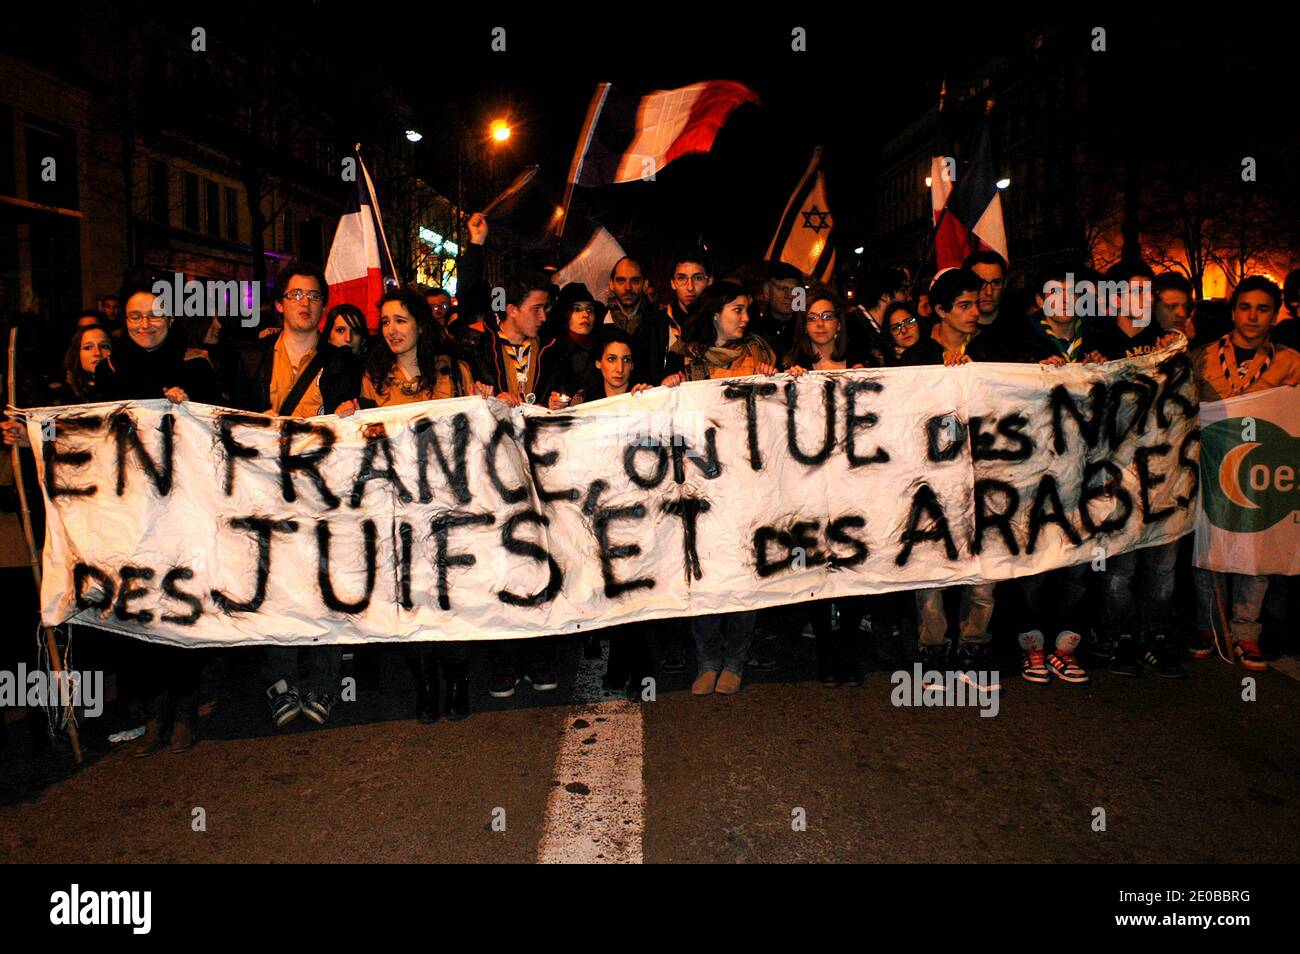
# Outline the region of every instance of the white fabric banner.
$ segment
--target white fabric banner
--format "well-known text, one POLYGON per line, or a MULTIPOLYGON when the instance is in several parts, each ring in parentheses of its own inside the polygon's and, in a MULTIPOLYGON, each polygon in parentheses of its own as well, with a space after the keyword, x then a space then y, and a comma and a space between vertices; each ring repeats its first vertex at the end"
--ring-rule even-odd
POLYGON ((980 365, 854 371, 702 382, 585 404, 561 414, 470 397, 300 421, 159 401, 34 410, 28 418, 48 511, 42 606, 45 623, 73 620, 160 641, 199 646, 519 637, 574 632, 633 621, 750 609, 822 598, 1025 576, 1176 539, 1190 528, 1197 487, 1197 420, 1186 354, 1172 351, 1098 366, 980 365))
POLYGON ((1201 404, 1202 446, 1201 462, 1203 492, 1195 526, 1195 566, 1211 570, 1252 575, 1300 575, 1300 525, 1295 514, 1300 508, 1300 456, 1296 453, 1300 435, 1300 388, 1286 386, 1201 404))

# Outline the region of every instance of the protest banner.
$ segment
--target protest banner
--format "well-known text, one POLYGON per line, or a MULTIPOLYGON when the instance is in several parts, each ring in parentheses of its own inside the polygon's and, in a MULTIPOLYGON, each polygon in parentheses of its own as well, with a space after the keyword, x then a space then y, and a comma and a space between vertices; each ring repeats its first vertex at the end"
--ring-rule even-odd
POLYGON ((735 611, 823 598, 1015 578, 1174 540, 1190 530, 1198 491, 1196 407, 1188 357, 1174 349, 1121 362, 1089 366, 987 365, 878 369, 700 382, 584 404, 560 413, 469 397, 302 421, 164 401, 40 409, 27 415, 49 513, 41 608, 46 623, 74 620, 150 639, 193 646, 523 637, 581 631, 640 620, 735 611))
POLYGON ((1294 575, 1300 572, 1300 525, 1295 514, 1300 507, 1300 456, 1296 452, 1300 428, 1300 388, 1280 387, 1201 405, 1203 501, 1196 518, 1195 566, 1211 570, 1252 575, 1294 575))

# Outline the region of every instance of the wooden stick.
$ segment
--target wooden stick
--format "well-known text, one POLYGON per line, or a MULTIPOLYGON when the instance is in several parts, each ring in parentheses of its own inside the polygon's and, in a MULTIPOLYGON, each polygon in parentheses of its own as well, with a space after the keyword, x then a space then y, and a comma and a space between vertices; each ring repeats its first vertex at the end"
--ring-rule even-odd
MULTIPOLYGON (((22 472, 20 447, 16 444, 10 448, 15 485, 19 495, 21 522, 26 546, 39 600, 42 583, 42 574, 33 531, 25 485, 22 472)), ((10 407, 16 407, 16 350, 18 329, 15 325, 10 331, 8 357, 8 399, 10 407)), ((46 626, 44 632, 56 684, 62 687, 63 666, 53 628, 46 626)), ((69 695, 65 710, 70 740, 76 764, 82 764, 83 757, 72 709, 71 695, 69 695)))

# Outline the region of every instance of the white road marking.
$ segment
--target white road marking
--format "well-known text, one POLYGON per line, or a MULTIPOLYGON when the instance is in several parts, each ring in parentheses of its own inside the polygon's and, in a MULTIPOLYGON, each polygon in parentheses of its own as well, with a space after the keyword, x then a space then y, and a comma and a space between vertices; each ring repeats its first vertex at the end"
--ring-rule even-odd
POLYGON ((550 792, 537 859, 538 863, 641 863, 644 826, 643 725, 641 706, 621 699, 602 701, 601 681, 606 661, 581 659, 571 706, 565 710, 561 741, 554 768, 555 785, 550 792))

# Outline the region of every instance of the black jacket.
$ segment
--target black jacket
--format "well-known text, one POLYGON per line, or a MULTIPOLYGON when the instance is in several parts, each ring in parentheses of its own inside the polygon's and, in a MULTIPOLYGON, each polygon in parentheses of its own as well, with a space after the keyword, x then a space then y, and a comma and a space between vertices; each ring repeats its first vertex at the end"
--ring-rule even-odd
POLYGON ((185 358, 187 347, 183 335, 173 330, 158 348, 147 352, 126 335, 115 347, 110 359, 103 362, 96 368, 95 385, 103 400, 142 400, 163 398, 165 389, 175 387, 183 389, 190 400, 199 403, 218 404, 221 398, 213 365, 204 357, 185 358))
MULTIPOLYGON (((557 392, 572 395, 576 389, 573 377, 572 359, 565 344, 557 338, 539 340, 537 353, 531 359, 539 363, 533 391, 536 405, 546 406, 552 393, 557 392)), ((496 393, 509 392, 509 367, 503 352, 503 340, 495 331, 481 335, 474 349, 471 369, 476 382, 489 384, 496 393)))
MULTIPOLYGON (((966 348, 966 353, 974 362, 1005 362, 1017 360, 999 337, 981 332, 972 339, 966 348)), ((944 349, 934 338, 926 337, 905 351, 901 357, 900 365, 907 366, 942 365, 944 361, 944 349)))
POLYGON ((658 386, 667 377, 683 370, 683 357, 669 350, 670 340, 669 328, 672 317, 676 317, 679 329, 684 328, 686 320, 684 316, 677 316, 675 307, 670 305, 659 311, 639 325, 633 337, 634 383, 643 382, 658 386))
MULTIPOLYGON (((238 370, 231 395, 231 403, 237 408, 255 413, 278 412, 279 408, 271 408, 270 392, 277 335, 271 335, 243 345, 238 360, 238 370)), ((320 385, 323 399, 321 414, 331 413, 338 405, 359 396, 360 374, 359 362, 349 349, 332 346, 322 337, 318 344, 323 356, 320 385)))

